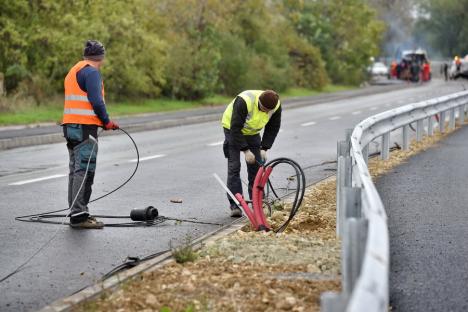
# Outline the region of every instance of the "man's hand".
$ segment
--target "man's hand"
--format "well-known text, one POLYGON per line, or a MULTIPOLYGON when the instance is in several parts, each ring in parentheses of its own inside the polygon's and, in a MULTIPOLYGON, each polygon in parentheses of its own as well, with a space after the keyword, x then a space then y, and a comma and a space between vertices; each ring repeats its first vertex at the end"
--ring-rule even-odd
POLYGON ((260 152, 262 162, 265 163, 266 163, 267 159, 267 151, 262 149, 260 152))
POLYGON ((255 156, 249 149, 245 151, 244 150, 245 160, 247 163, 248 164, 255 164, 256 161, 255 156))
POLYGON ((110 121, 106 124, 104 125, 104 129, 107 130, 114 130, 119 129, 119 125, 115 122, 111 120, 112 121, 110 121))

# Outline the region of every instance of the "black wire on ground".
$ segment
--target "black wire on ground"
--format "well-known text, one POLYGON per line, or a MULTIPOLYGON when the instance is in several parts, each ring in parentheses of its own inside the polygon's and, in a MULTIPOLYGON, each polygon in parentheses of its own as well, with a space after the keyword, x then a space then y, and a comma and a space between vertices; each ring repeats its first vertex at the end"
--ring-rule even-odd
MULTIPOLYGON (((280 233, 284 231, 297 213, 301 205, 305 192, 306 184, 305 175, 303 170, 298 163, 288 158, 277 158, 265 164, 266 167, 270 166, 273 168, 280 164, 287 164, 293 167, 296 173, 297 178, 296 181, 296 186, 294 199, 290 213, 288 219, 278 228, 274 230, 276 233, 280 233)), ((280 198, 276 192, 271 182, 272 181, 268 181, 268 185, 274 195, 278 199, 280 198)))
MULTIPOLYGON (((48 241, 35 251, 29 258, 10 273, 0 279, 0 283, 1 283, 20 271, 38 254, 51 243, 58 233, 58 229, 53 236, 51 236, 48 241)), ((66 211, 72 207, 68 207, 63 209, 35 214, 20 216, 15 218, 16 221, 31 222, 54 223, 64 224, 67 222, 63 222, 51 221, 45 222, 44 220, 38 221, 33 219, 50 214, 66 211)), ((135 148, 137 155, 137 161, 136 166, 133 172, 129 178, 123 183, 118 187, 112 191, 107 193, 102 196, 92 200, 90 202, 94 202, 113 193, 122 187, 126 184, 132 179, 136 172, 138 168, 139 164, 139 153, 138 148, 135 142, 128 132, 124 130, 119 128, 119 130, 125 133, 129 137, 133 144, 135 148)), ((90 158, 87 165, 86 170, 86 175, 88 171, 89 165, 91 158, 90 158)), ((97 140, 93 146, 93 150, 94 148, 97 142, 97 140)), ((63 216, 64 218, 69 216, 68 214, 63 216)))
MULTIPOLYGON (((161 216, 157 216, 154 220, 142 221, 137 221, 118 223, 104 223, 104 227, 135 227, 139 226, 146 227, 157 225, 162 223, 166 221, 174 221, 178 222, 199 224, 208 225, 222 226, 225 224, 203 221, 199 221, 195 219, 185 219, 169 217, 161 216)), ((42 215, 35 215, 32 217, 27 218, 23 217, 16 217, 17 221, 26 222, 31 222, 52 224, 63 225, 69 225, 69 222, 61 222, 48 219, 60 218, 64 218, 68 215, 62 214, 44 214, 42 215)), ((130 219, 130 216, 116 215, 90 215, 97 218, 110 219, 130 219)))
MULTIPOLYGON (((138 146, 134 140, 131 136, 126 130, 119 128, 119 130, 126 134, 132 142, 136 152, 137 159, 135 167, 131 175, 121 184, 113 190, 104 194, 104 195, 98 197, 89 201, 89 203, 95 202, 115 192, 120 189, 129 182, 133 178, 137 171, 139 166, 140 158, 138 146)), ((30 222, 35 222, 33 221, 24 220, 27 218, 41 217, 43 216, 52 214, 69 210, 70 208, 61 209, 28 215, 26 215, 15 217, 15 221, 30 222)))
MULTIPOLYGON (((145 227, 152 226, 162 223, 169 220, 173 221, 191 223, 219 226, 223 224, 186 219, 182 219, 160 216, 153 221, 148 222, 146 221, 139 221, 120 223, 105 223, 105 227, 134 227, 141 226, 145 227)), ((28 222, 33 222, 53 224, 69 225, 69 222, 61 222, 49 220, 44 220, 44 219, 65 217, 68 215, 57 215, 56 213, 62 212, 68 210, 69 208, 39 213, 15 217, 15 221, 28 222)), ((136 151, 136 164, 134 169, 130 176, 120 185, 111 191, 106 193, 103 195, 89 201, 89 203, 95 202, 103 198, 108 196, 117 191, 127 184, 135 175, 139 167, 140 157, 138 146, 132 137, 126 130, 119 128, 119 130, 126 134, 131 141, 136 151)), ((107 218, 131 218, 128 216, 102 215, 93 215, 94 217, 107 218)))

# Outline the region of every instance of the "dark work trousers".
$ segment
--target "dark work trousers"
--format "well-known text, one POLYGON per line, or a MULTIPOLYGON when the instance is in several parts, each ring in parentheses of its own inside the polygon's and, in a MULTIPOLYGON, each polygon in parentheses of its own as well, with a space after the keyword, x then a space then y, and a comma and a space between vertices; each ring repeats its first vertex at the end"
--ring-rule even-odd
POLYGON ((68 194, 68 204, 70 208, 70 218, 76 222, 84 221, 88 216, 88 205, 92 191, 92 187, 94 179, 96 165, 96 161, 98 149, 97 138, 97 126, 74 124, 67 124, 63 126, 64 136, 67 141, 67 147, 69 154, 69 171, 68 194), (90 136, 95 137, 96 142, 89 138, 90 136))
MULTIPOLYGON (((241 163, 240 148, 233 143, 233 139, 230 133, 230 130, 224 128, 225 140, 223 146, 223 152, 228 161, 227 186, 234 195, 237 193, 243 194, 242 187, 242 183, 240 177, 241 163)), ((245 137, 251 151, 259 162, 261 158, 260 153, 261 138, 259 134, 255 135, 245 137)), ((259 168, 257 161, 254 165, 247 164, 248 177, 249 183, 248 190, 250 200, 252 197, 252 188, 256 174, 259 168)), ((232 208, 237 206, 228 194, 228 199, 232 208)))

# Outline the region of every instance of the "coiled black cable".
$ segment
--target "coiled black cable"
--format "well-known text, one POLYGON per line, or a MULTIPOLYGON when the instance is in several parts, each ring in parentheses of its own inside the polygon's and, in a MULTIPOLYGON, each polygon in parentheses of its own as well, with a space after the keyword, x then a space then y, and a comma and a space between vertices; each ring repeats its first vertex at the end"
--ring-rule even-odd
MULTIPOLYGON (((299 164, 293 160, 288 158, 277 158, 265 164, 265 167, 271 166, 273 168, 281 164, 286 164, 292 166, 296 174, 294 175, 297 177, 296 182, 296 187, 295 192, 294 199, 290 213, 288 219, 278 228, 274 230, 276 233, 280 233, 284 231, 293 219, 297 213, 302 203, 303 198, 305 193, 306 183, 305 174, 303 170, 299 164)), ((271 190, 276 199, 280 199, 272 184, 269 178, 268 183, 269 190, 271 190)))

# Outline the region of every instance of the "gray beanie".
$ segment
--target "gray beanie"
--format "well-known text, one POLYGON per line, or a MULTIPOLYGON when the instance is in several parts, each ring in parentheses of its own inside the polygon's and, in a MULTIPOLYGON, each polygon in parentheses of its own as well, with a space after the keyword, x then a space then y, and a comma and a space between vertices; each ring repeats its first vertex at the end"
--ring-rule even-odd
POLYGON ((86 59, 94 61, 100 61, 104 59, 105 53, 105 49, 102 43, 96 40, 88 40, 85 44, 84 50, 83 51, 83 55, 84 59, 86 59))

